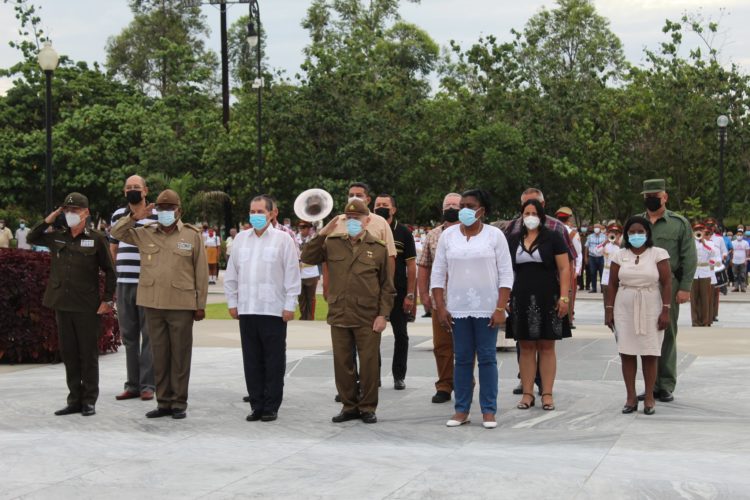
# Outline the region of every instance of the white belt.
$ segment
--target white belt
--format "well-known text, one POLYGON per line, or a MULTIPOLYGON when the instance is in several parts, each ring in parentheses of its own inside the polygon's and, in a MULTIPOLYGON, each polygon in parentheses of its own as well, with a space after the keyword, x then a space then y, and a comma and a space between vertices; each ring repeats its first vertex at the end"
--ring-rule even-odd
POLYGON ((644 325, 645 321, 645 317, 642 313, 647 307, 647 298, 643 292, 645 291, 650 292, 657 288, 653 286, 643 287, 638 287, 623 285, 621 285, 621 288, 635 290, 636 294, 634 302, 634 314, 636 329, 635 330, 636 335, 646 335, 649 324, 644 325))

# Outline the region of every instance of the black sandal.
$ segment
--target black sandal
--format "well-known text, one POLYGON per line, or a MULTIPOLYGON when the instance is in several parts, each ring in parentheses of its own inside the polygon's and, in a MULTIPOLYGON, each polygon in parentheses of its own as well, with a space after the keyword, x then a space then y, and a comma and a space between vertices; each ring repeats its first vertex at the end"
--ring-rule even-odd
POLYGON ((530 403, 526 403, 522 401, 517 404, 517 408, 523 410, 527 410, 531 407, 535 406, 535 397, 533 394, 529 393, 523 393, 524 397, 526 395, 530 395, 531 399, 530 403))
MULTIPOLYGON (((543 404, 542 409, 546 411, 551 411, 555 410, 555 405, 553 404, 543 404)), ((544 393, 546 394, 542 394, 542 399, 544 396, 548 396, 552 397, 552 394, 550 393, 544 393)))

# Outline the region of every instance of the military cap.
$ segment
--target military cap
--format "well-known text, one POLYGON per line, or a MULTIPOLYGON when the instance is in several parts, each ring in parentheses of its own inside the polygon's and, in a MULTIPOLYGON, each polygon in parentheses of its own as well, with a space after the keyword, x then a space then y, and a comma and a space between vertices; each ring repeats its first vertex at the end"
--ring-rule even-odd
POLYGON ((622 227, 617 223, 612 223, 607 227, 607 231, 613 231, 622 232, 622 227))
POLYGON ((556 215, 559 214, 567 215, 568 216, 572 216, 573 214, 573 212, 571 208, 567 207, 561 207, 556 211, 556 215))
POLYGON ((704 222, 707 225, 711 225, 715 226, 719 224, 718 223, 716 219, 712 217, 708 217, 710 218, 706 218, 704 222))
POLYGON ((692 225, 693 230, 699 230, 706 229, 706 227, 703 223, 699 222, 696 223, 692 225))
POLYGON ((345 209, 345 214, 369 215, 370 213, 369 209, 363 201, 359 199, 355 199, 348 202, 345 209))
POLYGON ((65 197, 63 204, 64 207, 70 207, 89 208, 89 203, 88 199, 85 195, 76 192, 72 192, 65 197))
POLYGON ((664 179, 651 179, 643 181, 643 190, 640 194, 649 194, 662 192, 666 191, 666 184, 664 179))
POLYGON ((179 196, 176 192, 170 189, 166 189, 159 194, 155 202, 156 205, 165 204, 170 204, 180 206, 181 204, 179 196))

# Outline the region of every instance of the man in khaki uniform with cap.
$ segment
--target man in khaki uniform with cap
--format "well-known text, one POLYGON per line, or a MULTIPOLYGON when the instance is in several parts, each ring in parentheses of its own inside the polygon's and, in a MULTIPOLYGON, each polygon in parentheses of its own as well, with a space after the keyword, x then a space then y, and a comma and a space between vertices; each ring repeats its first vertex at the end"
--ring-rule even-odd
POLYGON ((158 407, 145 415, 149 418, 157 418, 171 415, 175 419, 185 418, 186 414, 191 359, 193 322, 204 319, 208 284, 208 266, 200 228, 180 222, 181 211, 179 195, 172 190, 167 189, 159 194, 155 202, 158 223, 135 227, 137 221, 147 218, 154 208, 154 204, 137 207, 137 211, 122 217, 112 229, 111 234, 116 239, 138 247, 141 258, 141 267, 136 302, 145 308, 147 326, 151 340, 158 407))
POLYGON ((60 354, 65 365, 67 385, 69 389, 66 407, 55 412, 56 416, 77 413, 87 416, 95 415, 95 404, 99 395, 98 342, 100 334, 99 314, 110 313, 115 289, 116 275, 105 235, 86 226, 89 209, 88 199, 80 193, 69 193, 62 206, 51 213, 28 234, 28 243, 49 247, 51 259, 50 275, 43 301, 44 306, 55 310, 60 354), (49 229, 63 212, 66 220, 66 227, 49 229), (105 272, 105 293, 100 297, 99 284, 99 271, 105 272))
MULTIPOLYGON (((664 179, 651 179, 643 181, 643 194, 646 213, 640 214, 651 222, 654 246, 665 249, 669 253, 672 278, 672 304, 664 304, 663 307, 668 308, 670 313, 670 323, 665 330, 655 388, 646 388, 646 391, 653 390, 654 397, 663 402, 674 401, 673 393, 676 383, 677 374, 676 359, 676 346, 677 324, 679 313, 679 305, 690 301, 690 295, 696 267, 696 249, 690 224, 684 217, 665 208, 668 198, 664 179)), ((646 393, 639 395, 639 400, 644 400, 646 393)))
POLYGON ((359 418, 366 423, 378 422, 375 413, 378 401, 379 355, 381 336, 393 305, 395 291, 389 270, 388 253, 384 242, 376 239, 365 229, 371 215, 363 200, 348 201, 345 211, 347 232, 332 234, 339 218, 334 219, 327 225, 304 247, 301 258, 304 263, 314 265, 323 262, 327 263, 330 280, 328 295, 329 310, 327 320, 331 328, 336 386, 343 403, 342 412, 331 420, 336 423, 359 418), (357 375, 354 364, 353 348, 355 344, 360 361, 359 377, 361 393, 357 392, 357 375))

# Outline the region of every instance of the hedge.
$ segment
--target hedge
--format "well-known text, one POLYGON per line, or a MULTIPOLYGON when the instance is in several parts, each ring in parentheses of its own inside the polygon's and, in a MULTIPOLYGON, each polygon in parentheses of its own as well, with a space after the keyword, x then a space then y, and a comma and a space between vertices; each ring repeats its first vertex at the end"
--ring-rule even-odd
MULTIPOLYGON (((36 252, 28 250, 2 249, 0 253, 0 363, 45 362, 59 361, 57 328, 54 311, 43 306, 42 299, 48 280, 50 265, 50 254, 46 252, 36 252)), ((119 328, 115 313, 110 313, 102 316, 99 343, 100 353, 116 352, 121 343, 119 328)), ((100 275, 100 291, 104 286, 104 276, 100 275)))

